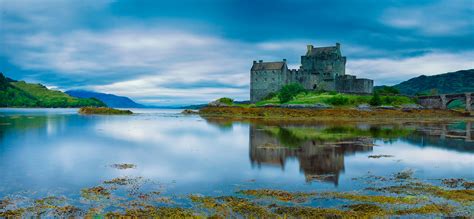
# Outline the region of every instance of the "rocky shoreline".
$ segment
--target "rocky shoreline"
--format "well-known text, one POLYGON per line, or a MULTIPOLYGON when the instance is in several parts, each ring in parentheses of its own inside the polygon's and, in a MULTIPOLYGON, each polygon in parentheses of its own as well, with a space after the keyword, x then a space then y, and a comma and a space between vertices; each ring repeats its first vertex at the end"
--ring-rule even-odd
POLYGON ((224 106, 208 106, 199 110, 199 115, 208 117, 213 116, 220 117, 243 118, 283 119, 298 120, 361 120, 400 119, 409 120, 413 119, 434 120, 447 120, 454 118, 464 120, 474 120, 474 117, 468 112, 464 112, 451 110, 425 109, 419 107, 415 105, 411 106, 402 106, 400 107, 386 106, 373 107, 369 106, 359 106, 351 108, 336 108, 323 106, 323 104, 307 105, 267 105, 256 107, 224 106))

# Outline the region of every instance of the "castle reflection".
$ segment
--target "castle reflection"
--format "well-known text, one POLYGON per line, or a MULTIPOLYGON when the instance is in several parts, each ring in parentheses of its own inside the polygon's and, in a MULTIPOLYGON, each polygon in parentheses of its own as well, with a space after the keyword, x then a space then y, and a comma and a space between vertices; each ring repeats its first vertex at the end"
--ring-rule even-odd
POLYGON ((304 174, 307 182, 315 180, 334 183, 337 186, 340 173, 344 171, 344 157, 359 152, 363 152, 372 151, 373 139, 369 137, 351 137, 345 138, 345 135, 337 134, 330 136, 318 129, 305 127, 274 127, 250 125, 250 158, 252 165, 256 165, 259 167, 263 165, 280 167, 284 170, 286 159, 295 158, 299 161, 300 169, 304 174))

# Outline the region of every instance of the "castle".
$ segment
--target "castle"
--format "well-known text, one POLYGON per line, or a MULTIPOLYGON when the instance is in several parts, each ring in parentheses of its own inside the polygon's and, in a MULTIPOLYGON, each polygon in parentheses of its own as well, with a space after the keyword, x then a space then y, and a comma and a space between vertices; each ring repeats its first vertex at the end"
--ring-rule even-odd
POLYGON ((254 61, 251 69, 250 94, 251 102, 256 102, 265 98, 270 94, 278 92, 284 85, 295 83, 301 84, 305 89, 312 90, 316 90, 335 91, 345 93, 370 94, 373 90, 373 80, 367 79, 357 79, 356 76, 345 74, 346 57, 342 56, 339 43, 336 43, 336 46, 324 47, 313 47, 313 45, 308 45, 306 54, 301 57, 301 66, 297 69, 288 69, 286 60, 275 62, 254 61))

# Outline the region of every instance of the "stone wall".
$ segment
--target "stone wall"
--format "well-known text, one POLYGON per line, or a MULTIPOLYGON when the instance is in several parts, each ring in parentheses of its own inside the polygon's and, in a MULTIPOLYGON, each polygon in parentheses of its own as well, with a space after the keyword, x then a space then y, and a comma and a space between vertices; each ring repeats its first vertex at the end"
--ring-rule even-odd
POLYGON ((286 68, 282 70, 267 70, 251 71, 251 79, 250 88, 251 86, 250 94, 250 98, 252 102, 258 101, 264 98, 271 93, 276 93, 286 84, 287 72, 286 68))
POLYGON ((344 93, 352 93, 369 94, 373 92, 373 80, 367 79, 357 79, 356 76, 350 75, 343 75, 345 76, 341 76, 337 77, 336 81, 335 86, 336 91, 344 93))

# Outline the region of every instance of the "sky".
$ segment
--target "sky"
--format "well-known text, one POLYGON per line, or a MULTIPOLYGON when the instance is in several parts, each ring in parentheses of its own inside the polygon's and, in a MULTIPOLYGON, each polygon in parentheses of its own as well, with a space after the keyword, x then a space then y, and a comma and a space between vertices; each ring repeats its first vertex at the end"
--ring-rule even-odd
POLYGON ((278 61, 287 58, 290 68, 299 68, 300 56, 305 53, 307 43, 317 46, 329 46, 341 43, 342 52, 347 58, 346 73, 376 80, 375 85, 392 85, 423 74, 430 75, 474 68, 474 0, 360 0, 354 1, 328 0, 176 0, 170 1, 148 0, 0 0, 0 72, 13 79, 43 84, 50 88, 59 90, 84 89, 127 96, 142 104, 158 106, 195 104, 207 102, 225 96, 240 100, 248 100, 250 71, 253 60, 278 61))

